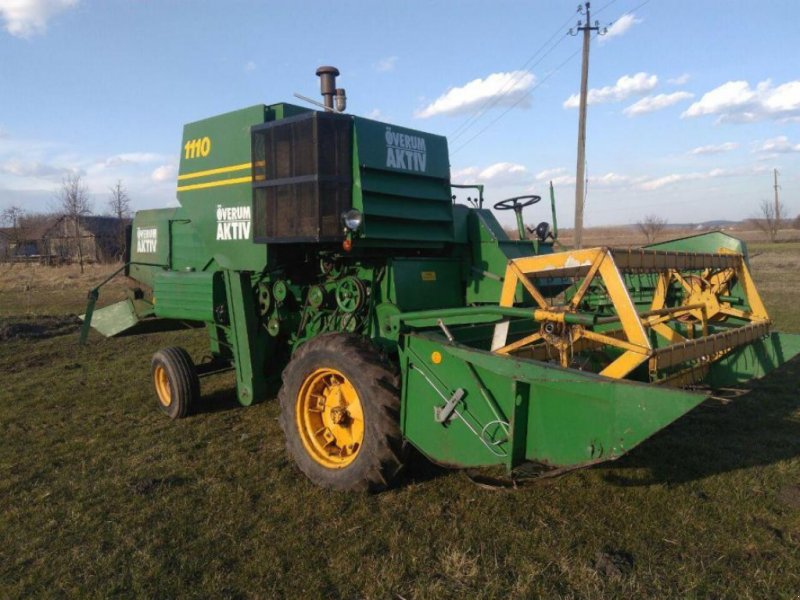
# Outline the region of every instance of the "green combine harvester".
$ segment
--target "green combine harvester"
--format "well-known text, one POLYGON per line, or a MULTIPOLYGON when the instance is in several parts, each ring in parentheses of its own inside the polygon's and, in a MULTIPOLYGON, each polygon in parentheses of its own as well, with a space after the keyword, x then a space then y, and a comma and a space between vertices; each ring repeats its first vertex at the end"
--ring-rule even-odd
POLYGON ((380 490, 400 474, 409 444, 436 463, 456 468, 504 465, 512 474, 531 464, 559 471, 616 459, 705 400, 711 388, 736 384, 768 373, 800 352, 800 336, 776 333, 751 278, 744 243, 717 231, 634 250, 603 247, 571 250, 557 244, 557 230, 543 220, 527 239, 522 212, 541 198, 528 195, 497 202, 494 209, 515 211, 520 239, 509 239, 476 186, 469 206, 456 203, 452 183, 446 138, 343 113, 344 91, 335 87, 336 68, 320 67, 323 111, 288 104, 258 105, 185 125, 175 208, 139 211, 133 221, 125 274, 131 283, 127 300, 95 310, 100 287, 91 290, 82 333, 84 343, 90 326, 107 336, 192 322, 206 326, 212 359, 197 365, 182 347, 158 349, 151 362, 158 407, 172 419, 187 416, 199 401, 201 376, 233 368, 238 400, 244 406, 278 395, 288 453, 314 483, 334 489, 380 490))

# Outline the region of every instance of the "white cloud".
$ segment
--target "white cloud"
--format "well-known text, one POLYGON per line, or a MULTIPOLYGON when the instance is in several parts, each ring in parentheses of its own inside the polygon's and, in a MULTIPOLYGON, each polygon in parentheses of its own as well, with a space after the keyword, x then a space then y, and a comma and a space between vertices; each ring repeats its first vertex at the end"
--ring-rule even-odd
POLYGON ((377 108, 375 108, 366 114, 366 118, 373 119, 380 119, 383 115, 381 110, 377 108))
POLYGON ((480 170, 478 167, 471 166, 451 171, 451 181, 455 183, 473 183, 480 170))
POLYGON ((78 4, 78 0, 0 0, 0 14, 5 22, 5 28, 10 34, 18 37, 27 38, 35 34, 41 34, 46 31, 48 20, 67 9, 73 8, 78 4))
POLYGON ((562 167, 547 169, 538 172, 535 176, 536 181, 549 180, 563 175, 566 173, 566 169, 562 167))
POLYGON ((491 165, 479 173, 479 178, 490 180, 509 175, 517 175, 527 173, 527 169, 522 165, 506 162, 500 162, 491 165))
MULTIPOLYGON (((590 176, 588 179, 589 188, 612 188, 625 186, 637 181, 637 179, 630 176, 611 172, 600 175, 590 176)), ((535 179, 541 182, 553 182, 554 186, 563 185, 575 185, 575 175, 570 173, 566 168, 560 167, 558 168, 546 169, 537 173, 535 179)))
POLYGON ((257 65, 254 61, 250 60, 244 66, 244 71, 247 72, 251 72, 257 69, 257 65))
POLYGON ((652 178, 644 180, 639 185, 640 189, 647 191, 653 191, 674 184, 689 181, 705 180, 726 177, 734 177, 760 174, 770 170, 766 166, 754 166, 752 167, 741 167, 729 169, 716 168, 706 172, 695 172, 676 174, 670 174, 656 178, 652 178))
POLYGON ((687 83, 690 79, 690 75, 688 73, 684 73, 676 77, 668 79, 666 83, 673 85, 683 85, 687 83))
POLYGON ((375 65, 375 70, 379 72, 388 72, 393 71, 395 67, 398 60, 398 56, 390 56, 380 59, 375 65))
POLYGON ((77 170, 48 164, 33 160, 25 160, 13 159, 0 164, 0 172, 23 178, 28 178, 52 180, 59 180, 68 174, 77 172, 77 170))
POLYGON ((660 110, 673 105, 684 100, 692 98, 694 94, 684 91, 680 91, 668 94, 659 94, 651 96, 646 96, 623 110, 624 114, 631 116, 636 116, 660 110))
POLYGON ((695 155, 702 155, 717 154, 734 150, 738 148, 739 144, 735 142, 725 142, 725 143, 700 146, 695 148, 690 151, 690 154, 695 155))
POLYGON ((633 25, 641 23, 642 19, 637 19, 633 14, 625 14, 612 24, 608 29, 605 35, 599 38, 600 43, 603 43, 612 38, 621 36, 627 32, 633 25))
POLYGON ((456 182, 461 183, 471 183, 490 182, 496 185, 505 185, 519 183, 529 178, 529 174, 528 169, 524 166, 519 164, 508 162, 498 162, 483 168, 472 166, 456 170, 451 173, 451 179, 456 182))
POLYGON ((165 182, 175 180, 177 173, 177 167, 173 164, 165 164, 156 168, 151 175, 151 179, 155 182, 165 182))
POLYGON ((606 188, 626 185, 632 182, 634 180, 629 176, 611 172, 604 174, 605 175, 590 177, 589 181, 590 186, 606 188))
POLYGON ((762 144, 756 148, 756 152, 764 152, 781 154, 788 153, 800 152, 800 143, 794 144, 789 142, 789 139, 785 136, 778 136, 778 137, 766 140, 762 144))
POLYGON ((165 156, 156 153, 138 152, 133 152, 129 153, 122 153, 111 156, 98 162, 96 167, 103 168, 107 168, 122 165, 136 165, 152 163, 164 160, 165 156))
POLYGON ((769 79, 759 83, 752 89, 748 81, 729 81, 704 94, 699 101, 695 102, 681 115, 686 118, 710 115, 718 115, 717 122, 747 123, 770 119, 782 121, 800 121, 800 80, 789 81, 774 88, 769 79))
POLYGON ((427 106, 414 114, 416 118, 428 118, 439 114, 449 115, 464 114, 476 110, 487 101, 493 99, 497 100, 497 106, 509 106, 520 105, 524 107, 530 106, 527 98, 529 88, 533 86, 536 80, 534 75, 526 71, 514 71, 510 72, 500 72, 491 74, 484 79, 479 78, 471 81, 461 87, 453 87, 427 106))
POLYGON ((688 173, 686 174, 673 174, 651 179, 642 183, 641 188, 647 191, 651 191, 673 184, 683 181, 694 180, 702 178, 706 175, 699 173, 688 173))
MULTIPOLYGON (((618 79, 616 83, 612 86, 590 89, 587 95, 587 104, 594 104, 621 101, 635 95, 640 95, 649 92, 655 88, 658 82, 658 77, 644 72, 640 72, 633 75, 624 75, 618 79)), ((563 104, 564 108, 577 108, 579 105, 579 94, 573 94, 563 104)))

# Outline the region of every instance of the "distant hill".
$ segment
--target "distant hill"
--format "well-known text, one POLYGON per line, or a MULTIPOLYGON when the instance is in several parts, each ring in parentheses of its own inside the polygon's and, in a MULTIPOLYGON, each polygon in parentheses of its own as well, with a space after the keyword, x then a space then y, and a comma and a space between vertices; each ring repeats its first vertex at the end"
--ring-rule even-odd
POLYGON ((667 224, 667 228, 674 228, 689 229, 693 228, 700 229, 718 229, 718 228, 738 226, 747 222, 743 221, 720 220, 712 220, 699 223, 671 223, 667 224))

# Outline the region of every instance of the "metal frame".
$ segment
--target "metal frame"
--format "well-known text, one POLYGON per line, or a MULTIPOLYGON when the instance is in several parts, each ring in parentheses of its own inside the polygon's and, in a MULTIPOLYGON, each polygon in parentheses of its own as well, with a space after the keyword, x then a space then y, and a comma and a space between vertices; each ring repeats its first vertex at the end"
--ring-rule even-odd
POLYGON ((690 253, 649 250, 619 250, 600 247, 510 260, 507 266, 499 306, 509 308, 513 306, 518 285, 522 285, 539 308, 532 313, 533 320, 542 323, 540 331, 508 344, 508 324, 507 320, 496 325, 491 351, 507 354, 546 345, 558 352, 561 366, 568 367, 576 350, 610 347, 624 351, 601 371, 601 375, 618 379, 628 376, 636 368, 648 361, 651 380, 685 384, 695 379, 696 365, 690 368, 691 376, 662 375, 663 370, 694 361, 706 364, 719 359, 734 348, 748 344, 769 333, 770 321, 742 255, 730 253, 690 253), (587 315, 579 310, 590 287, 598 278, 612 303, 615 315, 611 317, 597 317, 596 324, 619 323, 619 327, 597 331, 594 326, 569 322, 574 315, 587 315), (623 278, 625 273, 658 273, 658 280, 649 310, 638 311, 623 278), (555 277, 583 278, 570 301, 560 303, 548 301, 536 286, 535 279, 555 277), (729 317, 749 322, 743 326, 709 335, 710 320, 723 321, 729 317), (679 306, 667 307, 667 293, 674 281, 685 289, 685 301, 679 306), (670 325, 679 319, 692 319, 686 336, 670 325), (651 341, 650 330, 665 340, 668 345, 657 349, 651 341), (743 298, 729 296, 733 281, 740 283, 743 298), (738 301, 747 306, 748 310, 732 307, 738 301), (696 323, 700 326, 700 335, 695 335, 696 323), (559 335, 547 335, 558 328, 559 335))

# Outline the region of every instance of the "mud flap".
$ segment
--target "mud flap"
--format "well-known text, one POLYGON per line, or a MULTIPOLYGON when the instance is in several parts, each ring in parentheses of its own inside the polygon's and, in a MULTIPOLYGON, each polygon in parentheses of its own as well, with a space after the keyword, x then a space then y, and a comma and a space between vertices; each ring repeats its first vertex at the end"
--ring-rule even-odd
POLYGON ((135 309, 133 303, 129 298, 111 305, 90 312, 87 308, 87 313, 79 316, 82 321, 86 321, 87 314, 90 314, 90 326, 106 337, 110 337, 118 335, 131 329, 140 322, 140 318, 135 309))

